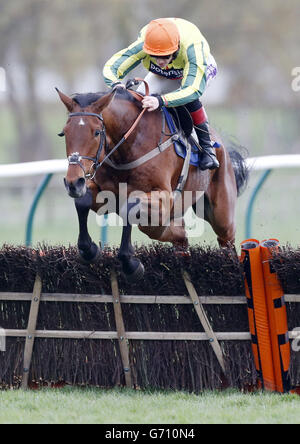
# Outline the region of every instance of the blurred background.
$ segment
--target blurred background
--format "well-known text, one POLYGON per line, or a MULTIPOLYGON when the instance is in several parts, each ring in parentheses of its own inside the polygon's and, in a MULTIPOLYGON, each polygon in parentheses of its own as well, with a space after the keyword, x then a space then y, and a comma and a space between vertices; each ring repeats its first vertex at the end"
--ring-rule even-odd
MULTIPOLYGON (((102 77, 102 66, 111 55, 135 40, 139 30, 153 18, 175 16, 184 18, 196 24, 208 40, 219 67, 218 79, 208 89, 203 98, 211 123, 221 133, 225 140, 233 140, 247 149, 249 157, 276 154, 294 154, 299 152, 299 107, 300 93, 292 90, 292 69, 300 65, 299 50, 299 33, 300 13, 299 0, 250 0, 246 1, 228 0, 174 0, 167 2, 155 0, 16 0, 12 2, 0 0, 0 164, 65 158, 64 140, 57 137, 66 120, 66 113, 56 94, 55 86, 66 93, 102 91, 106 89, 102 77)), ((258 238, 275 237, 296 247, 300 238, 299 169, 273 170, 257 200, 253 221, 253 236, 258 238)), ((39 205, 34 223, 33 244, 44 241, 50 244, 75 244, 78 235, 77 220, 73 203, 64 190, 62 174, 57 174, 52 179, 39 205)), ((0 180, 0 243, 24 244, 25 226, 32 199, 42 176, 0 180)), ((245 234, 245 213, 250 196, 261 173, 253 172, 247 190, 239 199, 237 211, 237 242, 243 241, 245 234)), ((191 241, 216 245, 215 235, 206 223, 204 235, 191 241)), ((100 228, 97 224, 95 215, 90 214, 89 227, 94 240, 100 239, 100 228)), ((119 245, 121 229, 113 228, 108 231, 108 243, 119 245)), ((135 229, 133 241, 146 243, 149 239, 135 229)), ((128 76, 145 75, 146 71, 140 67, 128 76)))

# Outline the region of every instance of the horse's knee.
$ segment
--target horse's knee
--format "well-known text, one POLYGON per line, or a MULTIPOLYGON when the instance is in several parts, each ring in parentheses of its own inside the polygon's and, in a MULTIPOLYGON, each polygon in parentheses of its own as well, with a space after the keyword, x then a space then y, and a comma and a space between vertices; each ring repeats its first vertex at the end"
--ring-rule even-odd
POLYGON ((93 196, 91 190, 87 189, 86 193, 83 197, 75 199, 75 205, 78 212, 81 212, 88 211, 91 209, 93 202, 93 196))
POLYGON ((80 258, 84 263, 92 263, 96 262, 100 255, 100 250, 98 246, 93 242, 88 232, 87 223, 88 215, 92 205, 93 201, 93 196, 91 190, 88 189, 85 195, 81 198, 75 199, 75 204, 78 216, 79 226, 79 235, 77 244, 80 258))

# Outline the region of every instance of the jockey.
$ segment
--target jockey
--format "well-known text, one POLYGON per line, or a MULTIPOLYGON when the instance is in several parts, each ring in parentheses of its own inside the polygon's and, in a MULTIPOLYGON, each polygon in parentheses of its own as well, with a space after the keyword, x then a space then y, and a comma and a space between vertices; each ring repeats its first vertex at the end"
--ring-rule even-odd
POLYGON ((164 107, 175 107, 183 105, 188 109, 192 117, 199 143, 203 149, 200 167, 202 170, 219 168, 219 164, 212 146, 206 113, 200 99, 208 84, 217 75, 217 65, 210 51, 209 45, 197 27, 192 23, 180 18, 160 18, 152 21, 141 30, 137 40, 128 47, 117 53, 108 60, 103 69, 104 80, 109 87, 125 87, 120 81, 133 69, 142 62, 144 66, 149 72, 145 78, 149 86, 151 94, 143 99, 143 107, 151 111, 164 107))

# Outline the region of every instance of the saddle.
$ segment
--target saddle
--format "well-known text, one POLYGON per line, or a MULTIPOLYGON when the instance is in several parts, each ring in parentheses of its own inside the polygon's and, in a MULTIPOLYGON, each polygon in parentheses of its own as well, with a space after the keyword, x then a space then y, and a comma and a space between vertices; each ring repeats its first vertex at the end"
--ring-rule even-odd
POLYGON ((186 156, 186 146, 188 142, 191 146, 191 150, 190 165, 198 166, 201 159, 202 152, 197 140, 192 136, 193 128, 194 130, 193 122, 192 118, 189 112, 184 105, 176 108, 162 108, 168 127, 172 135, 177 133, 179 136, 178 140, 174 142, 175 151, 178 156, 185 158, 186 156))

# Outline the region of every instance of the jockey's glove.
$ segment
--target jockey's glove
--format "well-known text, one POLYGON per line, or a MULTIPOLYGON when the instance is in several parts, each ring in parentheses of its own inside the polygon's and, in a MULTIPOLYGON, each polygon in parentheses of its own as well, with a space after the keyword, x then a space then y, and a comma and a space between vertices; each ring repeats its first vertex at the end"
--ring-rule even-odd
POLYGON ((152 94, 150 95, 157 98, 159 102, 159 106, 158 108, 159 110, 162 109, 163 105, 164 107, 164 103, 162 97, 158 94, 152 94))

